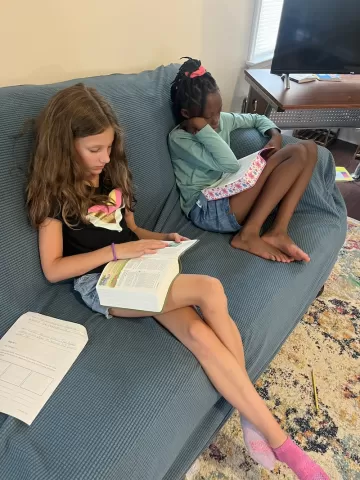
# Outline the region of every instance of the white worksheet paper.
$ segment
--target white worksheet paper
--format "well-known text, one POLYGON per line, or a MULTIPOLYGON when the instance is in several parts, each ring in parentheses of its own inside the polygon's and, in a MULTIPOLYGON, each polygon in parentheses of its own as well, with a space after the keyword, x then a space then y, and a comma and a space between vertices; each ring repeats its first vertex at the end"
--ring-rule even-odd
POLYGON ((0 340, 0 411, 16 418, 30 425, 33 421, 72 365, 88 341, 87 331, 82 325, 57 319, 36 313, 28 312, 20 317, 0 340))

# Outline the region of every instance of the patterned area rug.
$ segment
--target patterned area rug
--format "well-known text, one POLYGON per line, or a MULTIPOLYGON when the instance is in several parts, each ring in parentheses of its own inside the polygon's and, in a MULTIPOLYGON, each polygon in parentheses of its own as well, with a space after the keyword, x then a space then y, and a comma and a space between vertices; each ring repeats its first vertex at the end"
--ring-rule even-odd
MULTIPOLYGON (((257 389, 285 431, 323 467, 332 480, 360 480, 360 223, 348 218, 348 233, 346 242, 321 297, 315 301, 276 357, 257 383, 257 389), (311 369, 314 369, 317 386, 320 410, 318 415, 315 411, 311 378, 311 369)), ((285 466, 278 464, 275 471, 271 473, 255 464, 247 454, 243 443, 238 414, 234 413, 209 448, 199 457, 186 476, 186 480, 223 480, 294 479, 292 472, 285 466)))

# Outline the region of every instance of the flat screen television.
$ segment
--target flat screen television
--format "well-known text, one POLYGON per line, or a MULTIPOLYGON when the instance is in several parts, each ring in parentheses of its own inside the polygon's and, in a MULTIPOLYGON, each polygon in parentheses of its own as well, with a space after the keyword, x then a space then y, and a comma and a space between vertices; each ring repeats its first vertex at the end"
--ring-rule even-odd
POLYGON ((291 73, 337 73, 341 74, 360 73, 360 0, 284 0, 283 8, 275 51, 272 63, 271 72, 276 74, 291 73))

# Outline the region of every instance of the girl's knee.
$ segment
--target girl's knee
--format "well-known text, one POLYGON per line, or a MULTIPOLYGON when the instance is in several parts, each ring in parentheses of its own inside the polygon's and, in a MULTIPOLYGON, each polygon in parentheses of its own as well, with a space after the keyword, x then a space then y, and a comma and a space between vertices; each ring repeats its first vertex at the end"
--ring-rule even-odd
POLYGON ((317 157, 318 149, 317 144, 312 140, 304 140, 300 142, 299 143, 305 148, 307 156, 307 160, 312 160, 315 162, 317 161, 317 157))
POLYGON ((225 294, 223 286, 221 282, 221 281, 216 278, 209 276, 204 276, 204 278, 202 284, 204 291, 207 295, 210 295, 216 297, 220 297, 225 296, 225 294))
POLYGON ((302 140, 298 143, 300 144, 304 146, 305 146, 305 148, 313 150, 317 150, 317 144, 312 140, 302 140))
POLYGON ((201 299, 201 303, 199 306, 202 308, 211 308, 214 306, 227 305, 227 299, 222 283, 217 279, 213 277, 207 276, 203 276, 201 282, 200 291, 201 299))
POLYGON ((307 150, 303 142, 299 142, 293 145, 293 147, 294 153, 300 157, 301 158, 305 158, 306 156, 307 150))
POLYGON ((308 159, 309 153, 308 149, 302 140, 300 142, 291 145, 292 149, 291 148, 292 154, 292 159, 296 160, 297 167, 301 166, 301 168, 305 169, 305 168, 308 163, 308 159))
POLYGON ((198 321, 194 321, 188 324, 186 333, 187 337, 186 343, 188 347, 198 358, 203 357, 210 354, 211 346, 211 333, 210 329, 203 321, 199 319, 198 321))
POLYGON ((199 319, 199 320, 189 323, 187 327, 187 335, 190 341, 195 342, 200 342, 204 333, 205 324, 204 324, 202 320, 199 319))
POLYGON ((276 168, 285 162, 287 162, 295 158, 300 162, 306 157, 306 147, 300 142, 292 144, 288 144, 285 146, 275 154, 270 157, 267 161, 267 165, 265 169, 268 169, 270 173, 276 168))

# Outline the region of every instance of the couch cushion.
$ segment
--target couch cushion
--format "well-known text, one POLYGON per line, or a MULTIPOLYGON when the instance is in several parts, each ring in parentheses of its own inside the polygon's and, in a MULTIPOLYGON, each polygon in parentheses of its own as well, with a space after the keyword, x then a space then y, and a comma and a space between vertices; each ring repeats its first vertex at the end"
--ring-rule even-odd
MULTIPOLYGON (((0 417, 0 477, 7 480, 118 479, 144 480, 179 480, 232 409, 216 392, 198 363, 188 350, 152 319, 105 319, 87 309, 73 293, 70 283, 49 286, 44 280, 40 270, 35 233, 27 226, 22 197, 22 179, 11 166, 11 159, 25 161, 28 147, 23 139, 13 148, 9 139, 12 131, 0 114, 7 135, 0 134, 0 176, 1 212, 6 234, 0 236, 0 254, 5 267, 0 278, 0 336, 23 311, 32 310, 85 324, 89 335, 89 343, 30 428, 5 414, 0 417)), ((345 236, 346 216, 343 202, 334 182, 334 165, 330 152, 319 148, 319 161, 312 180, 290 225, 291 236, 312 256, 311 264, 279 265, 259 259, 247 253, 233 250, 229 245, 230 236, 214 234, 198 230, 181 215, 174 179, 171 170, 166 175, 165 184, 147 182, 152 168, 166 172, 171 163, 167 153, 152 164, 144 162, 147 143, 139 134, 136 118, 130 108, 126 125, 130 162, 135 173, 135 180, 144 190, 139 192, 139 215, 149 226, 170 231, 178 229, 188 236, 202 240, 182 260, 184 272, 211 274, 221 279, 228 295, 230 311, 243 336, 249 374, 253 380, 262 372, 301 317, 330 272, 345 236)), ((8 116, 19 127, 26 116, 21 108, 24 94, 34 110, 49 97, 49 90, 57 86, 11 88, 7 106, 8 116), (38 93, 36 102, 27 92, 28 88, 38 93)), ((235 131, 231 144, 239 157, 260 149, 266 139, 253 130, 235 131)), ((174 66, 139 75, 162 83, 164 98, 160 103, 164 110, 174 66)), ((127 75, 85 80, 97 84, 100 91, 114 95, 113 102, 122 104, 120 96, 108 84, 112 79, 127 82, 127 75)), ((172 120, 168 111, 154 141, 166 144, 166 131, 172 120)), ((136 91, 136 95, 151 102, 152 94, 136 91)), ((158 86, 145 83, 143 88, 156 90, 158 86)), ((130 76, 134 85, 138 85, 137 77, 130 76)), ((6 95, 0 89, 0 104, 6 95)), ((139 123, 143 118, 142 111, 138 111, 139 123)), ((156 107, 144 105, 146 111, 156 107)), ((285 142, 296 141, 288 137, 285 142)))

